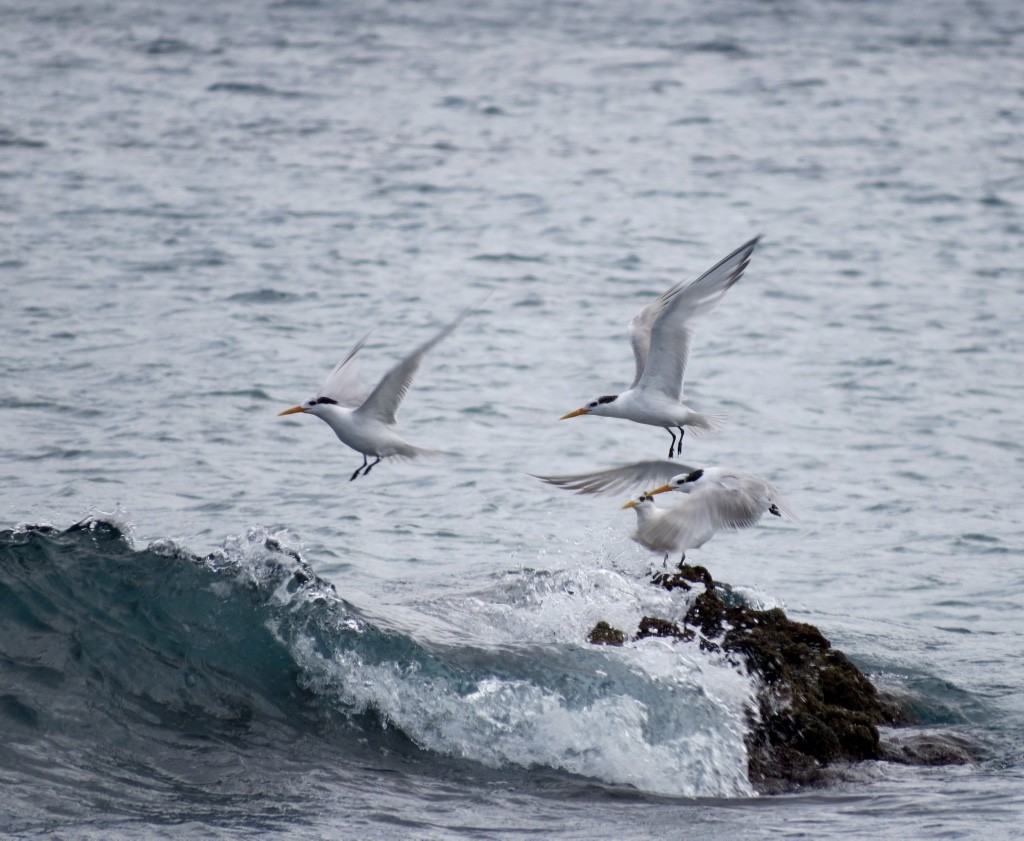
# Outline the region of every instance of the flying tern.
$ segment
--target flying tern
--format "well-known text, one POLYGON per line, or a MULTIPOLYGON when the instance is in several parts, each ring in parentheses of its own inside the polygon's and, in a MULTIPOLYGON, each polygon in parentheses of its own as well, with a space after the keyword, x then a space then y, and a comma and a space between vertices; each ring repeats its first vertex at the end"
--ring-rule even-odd
POLYGON ((669 459, 680 453, 685 429, 697 434, 716 430, 725 420, 724 415, 696 413, 682 403, 683 379, 693 339, 693 321, 713 310, 729 288, 739 280, 747 266, 760 237, 755 237, 722 260, 695 280, 680 282, 643 308, 630 322, 629 333, 635 360, 635 375, 631 387, 620 394, 599 396, 582 407, 562 416, 560 420, 586 415, 613 417, 665 428, 671 436, 669 459), (673 428, 679 431, 678 445, 673 428))
POLYGON ((315 396, 304 403, 280 412, 279 416, 301 413, 315 415, 327 423, 344 444, 363 455, 363 463, 351 474, 350 481, 366 474, 384 458, 410 459, 434 452, 408 443, 393 430, 399 406, 406 395, 426 353, 451 333, 473 308, 464 311, 439 332, 390 369, 368 396, 358 386, 355 367, 355 357, 369 338, 369 334, 361 338, 323 382, 315 396), (375 459, 372 463, 367 460, 371 455, 375 459))

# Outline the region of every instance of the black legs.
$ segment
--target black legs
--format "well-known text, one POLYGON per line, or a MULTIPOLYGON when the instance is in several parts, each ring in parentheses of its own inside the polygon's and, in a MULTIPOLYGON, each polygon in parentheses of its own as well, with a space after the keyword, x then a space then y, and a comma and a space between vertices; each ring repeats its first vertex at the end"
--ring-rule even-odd
POLYGON ((672 440, 670 447, 668 456, 670 459, 681 454, 681 449, 685 431, 684 427, 677 427, 679 432, 678 445, 677 444, 676 436, 670 428, 666 427, 666 431, 668 431, 672 440))
POLYGON ((356 469, 350 478, 350 482, 354 480, 361 474, 365 476, 370 472, 370 470, 380 462, 381 458, 378 456, 374 462, 368 464, 368 459, 366 454, 364 454, 363 463, 361 466, 356 469))

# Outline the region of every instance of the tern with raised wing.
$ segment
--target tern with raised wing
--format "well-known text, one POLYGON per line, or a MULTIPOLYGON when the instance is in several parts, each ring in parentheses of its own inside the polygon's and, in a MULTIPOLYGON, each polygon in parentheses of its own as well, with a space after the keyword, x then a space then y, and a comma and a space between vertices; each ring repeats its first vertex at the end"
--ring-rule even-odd
POLYGON ((748 528, 755 525, 765 513, 797 519, 774 485, 758 477, 721 467, 710 467, 682 474, 628 502, 621 507, 635 509, 637 516, 637 529, 632 538, 652 551, 668 553, 679 551, 684 559, 686 551, 701 547, 719 530, 748 528), (683 492, 688 496, 671 508, 661 509, 654 505, 652 496, 671 491, 683 492))
POLYGON ((280 412, 279 416, 301 413, 315 415, 327 423, 344 444, 363 455, 363 463, 351 474, 350 481, 367 474, 384 458, 411 459, 434 452, 410 444, 394 431, 398 408, 406 395, 426 353, 451 333, 470 312, 471 308, 464 311, 432 338, 421 345, 388 371, 368 396, 358 387, 355 366, 355 357, 367 341, 369 334, 360 339, 326 379, 315 396, 304 403, 280 412), (369 462, 371 456, 376 460, 369 462))
POLYGON ((697 434, 716 430, 724 421, 724 415, 696 413, 682 403, 683 381, 693 339, 694 321, 714 309, 724 295, 743 275, 760 237, 756 237, 733 252, 695 280, 678 283, 642 309, 632 320, 629 327, 630 338, 635 360, 635 374, 631 387, 623 393, 598 397, 582 407, 562 416, 560 420, 586 415, 618 418, 665 428, 671 436, 669 459, 680 453, 685 429, 697 434), (673 429, 679 432, 678 444, 673 429))

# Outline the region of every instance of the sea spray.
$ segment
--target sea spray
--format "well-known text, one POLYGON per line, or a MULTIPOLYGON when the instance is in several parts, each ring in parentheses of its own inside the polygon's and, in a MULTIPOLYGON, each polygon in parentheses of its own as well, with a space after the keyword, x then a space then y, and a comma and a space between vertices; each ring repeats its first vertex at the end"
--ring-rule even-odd
POLYGON ((33 659, 28 626, 46 626, 46 649, 72 705, 89 697, 92 718, 77 722, 87 740, 99 717, 140 733, 157 720, 174 732, 232 732, 237 738, 261 721, 303 732, 318 730, 388 741, 383 729, 373 736, 372 721, 400 732, 428 754, 467 760, 498 769, 545 767, 658 794, 694 796, 750 795, 741 716, 701 682, 710 667, 684 659, 662 640, 631 643, 631 651, 598 650, 581 642, 436 645, 370 623, 278 536, 257 528, 206 556, 193 555, 176 543, 162 540, 140 551, 110 521, 94 520, 61 532, 49 529, 3 532, 0 542, 7 656, 33 659))

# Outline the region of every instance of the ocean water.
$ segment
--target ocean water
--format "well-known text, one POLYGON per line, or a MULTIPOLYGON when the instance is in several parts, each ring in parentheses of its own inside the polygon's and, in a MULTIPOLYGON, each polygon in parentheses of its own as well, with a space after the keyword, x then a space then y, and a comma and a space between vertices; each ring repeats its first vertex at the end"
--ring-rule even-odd
POLYGON ((1024 394, 1024 8, 1015 2, 739 2, 720 4, 558 2, 20 2, 0 5, 0 781, 0 832, 9 837, 584 838, 677 837, 1012 838, 1024 811, 1024 457, 1018 413, 1024 394), (685 440, 683 462, 729 465, 773 480, 802 519, 719 536, 690 556, 753 601, 815 624, 882 687, 911 699, 925 726, 959 734, 979 747, 979 760, 961 767, 850 766, 826 789, 757 797, 744 776, 749 679, 725 662, 659 639, 595 649, 584 638, 598 619, 631 630, 643 614, 682 616, 686 601, 646 582, 660 562, 629 540, 634 518, 615 498, 580 498, 540 484, 528 474, 582 471, 666 454, 667 434, 621 421, 557 417, 632 380, 626 324, 646 301, 760 233, 763 238, 744 277, 698 328, 685 389, 693 407, 730 416, 720 434, 685 440), (374 330, 359 359, 366 383, 489 291, 489 298, 427 358, 398 416, 403 435, 440 455, 348 479, 360 462, 317 418, 275 416, 308 396, 360 335, 374 330))

